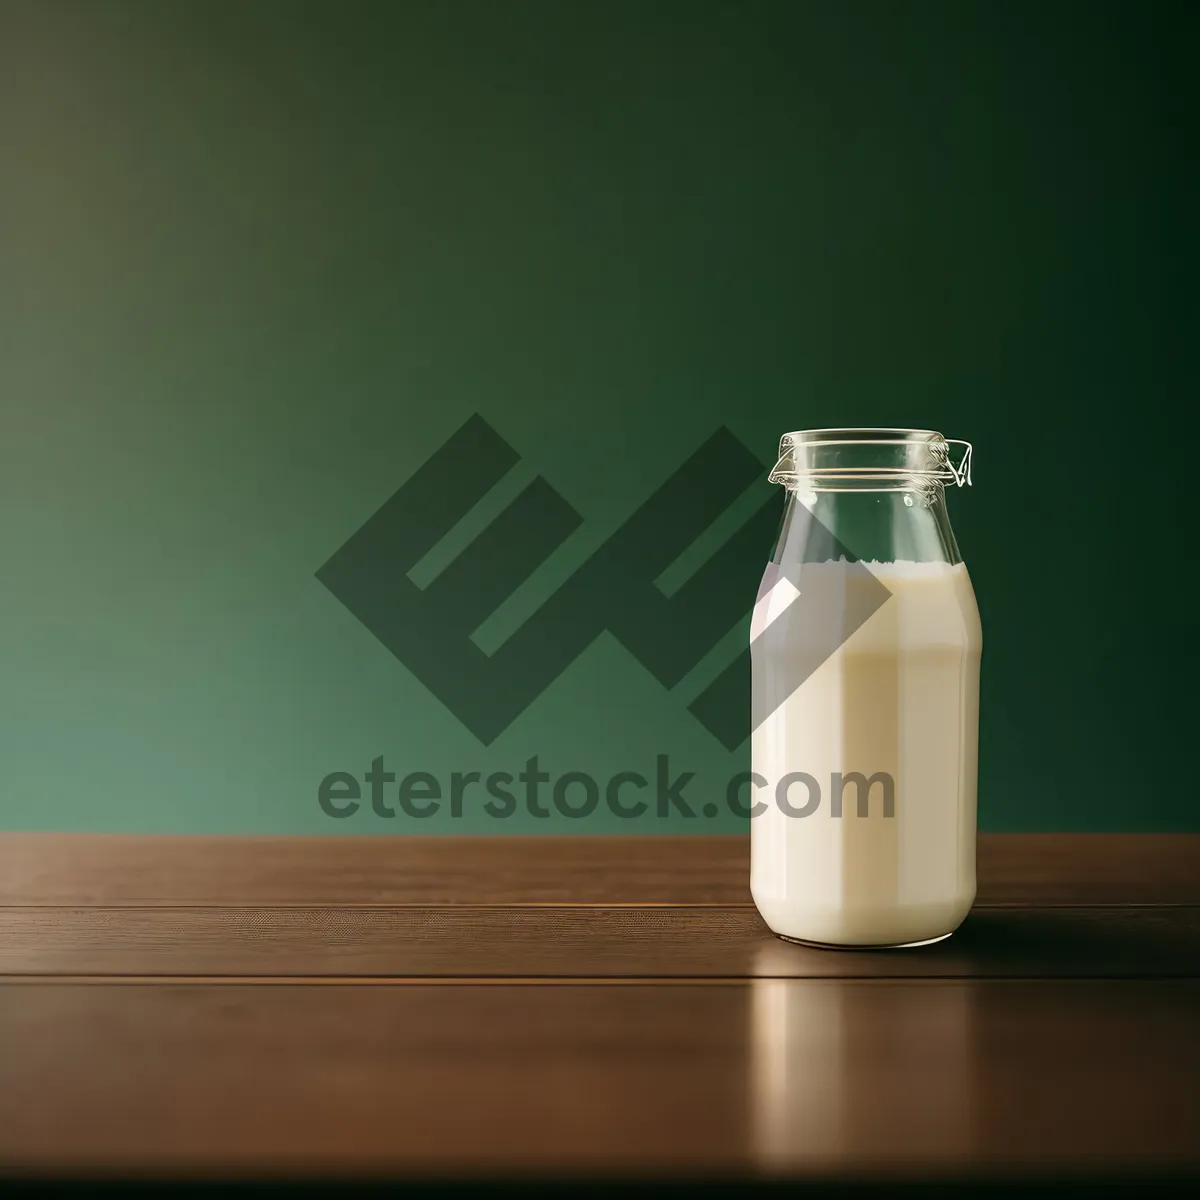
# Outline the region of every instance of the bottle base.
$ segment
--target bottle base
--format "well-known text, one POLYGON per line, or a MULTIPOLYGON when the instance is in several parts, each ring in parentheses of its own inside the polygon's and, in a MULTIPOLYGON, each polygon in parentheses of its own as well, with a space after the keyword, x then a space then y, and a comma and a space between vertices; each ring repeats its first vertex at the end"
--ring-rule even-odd
POLYGON ((943 941, 951 937, 954 930, 929 938, 914 941, 891 943, 865 944, 845 943, 830 943, 807 940, 779 934, 774 935, 782 941, 797 945, 823 950, 851 950, 870 951, 910 949, 932 945, 943 941))

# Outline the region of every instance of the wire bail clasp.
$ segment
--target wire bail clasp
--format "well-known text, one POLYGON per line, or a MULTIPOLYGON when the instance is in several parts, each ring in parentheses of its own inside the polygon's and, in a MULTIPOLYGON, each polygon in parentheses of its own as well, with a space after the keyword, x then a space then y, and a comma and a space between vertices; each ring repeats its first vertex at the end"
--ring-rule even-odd
POLYGON ((965 448, 956 468, 947 451, 947 465, 952 475, 956 486, 972 485, 971 469, 972 463, 973 447, 971 443, 961 439, 943 439, 948 447, 954 445, 965 447, 965 448))

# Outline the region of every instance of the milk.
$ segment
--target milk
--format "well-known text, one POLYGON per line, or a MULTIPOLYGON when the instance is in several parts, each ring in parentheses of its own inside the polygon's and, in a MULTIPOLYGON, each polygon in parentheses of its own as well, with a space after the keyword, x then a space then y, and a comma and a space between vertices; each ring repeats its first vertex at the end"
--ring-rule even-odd
MULTIPOLYGON (((754 797, 767 806, 751 819, 751 891, 757 907, 770 929, 785 937, 827 945, 882 946, 912 944, 947 937, 965 918, 975 896, 978 687, 982 636, 973 590, 964 564, 895 562, 864 564, 891 595, 756 728, 752 736, 752 768, 764 781, 754 797), (795 772, 805 772, 820 786, 820 803, 806 816, 789 816, 777 799, 778 782, 795 772), (838 782, 855 772, 871 784, 864 809, 854 782, 839 795, 838 782)), ((774 687, 781 696, 810 668, 814 631, 794 586, 785 579, 761 596, 754 616, 752 639, 772 627, 754 650, 755 689, 774 687)), ((872 581, 845 561, 802 565, 799 574, 800 591, 848 598, 872 581)), ((811 792, 796 784, 782 798, 795 811, 811 807, 811 792)))

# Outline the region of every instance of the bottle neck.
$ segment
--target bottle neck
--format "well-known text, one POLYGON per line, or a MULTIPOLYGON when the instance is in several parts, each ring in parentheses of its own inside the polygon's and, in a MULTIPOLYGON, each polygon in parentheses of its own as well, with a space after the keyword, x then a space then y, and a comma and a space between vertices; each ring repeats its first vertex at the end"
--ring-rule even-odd
POLYGON ((772 560, 778 564, 840 560, 871 562, 938 562, 954 564, 962 561, 949 519, 943 485, 926 479, 896 480, 883 484, 865 480, 827 489, 801 485, 789 488, 772 560))

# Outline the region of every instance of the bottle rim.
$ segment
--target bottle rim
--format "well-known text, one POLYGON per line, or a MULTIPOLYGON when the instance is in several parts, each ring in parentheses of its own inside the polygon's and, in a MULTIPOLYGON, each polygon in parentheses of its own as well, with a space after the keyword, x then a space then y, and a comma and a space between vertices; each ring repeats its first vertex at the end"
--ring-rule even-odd
MULTIPOLYGON (((918 436, 928 440, 941 439, 945 440, 940 432, 934 430, 896 427, 831 427, 814 429, 797 430, 784 433, 781 439, 814 439, 820 435, 833 434, 896 434, 909 436, 898 440, 915 440, 918 436)), ((866 441, 879 442, 887 440, 879 438, 867 438, 866 441)))
POLYGON ((769 476, 770 481, 792 487, 818 488, 841 482, 860 484, 877 481, 897 486, 910 479, 917 486, 933 486, 951 483, 958 487, 972 485, 971 473, 973 445, 961 439, 946 439, 939 431, 890 427, 848 427, 791 431, 781 436, 778 461, 769 476), (950 447, 962 447, 958 463, 954 461, 950 447))

